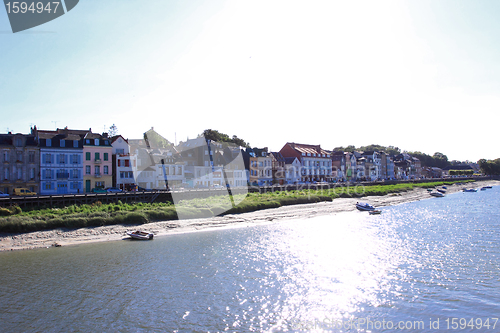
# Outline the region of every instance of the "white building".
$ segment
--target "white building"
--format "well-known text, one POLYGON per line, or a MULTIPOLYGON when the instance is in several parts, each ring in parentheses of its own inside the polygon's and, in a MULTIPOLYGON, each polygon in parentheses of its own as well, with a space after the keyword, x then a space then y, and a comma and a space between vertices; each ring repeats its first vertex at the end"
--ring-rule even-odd
POLYGON ((289 184, 298 184, 301 180, 301 164, 298 158, 294 157, 285 157, 285 162, 286 182, 289 184))
POLYGON ((112 142, 113 166, 113 185, 121 189, 130 190, 134 188, 137 184, 137 155, 130 153, 130 147, 127 140, 120 135, 113 137, 112 142))

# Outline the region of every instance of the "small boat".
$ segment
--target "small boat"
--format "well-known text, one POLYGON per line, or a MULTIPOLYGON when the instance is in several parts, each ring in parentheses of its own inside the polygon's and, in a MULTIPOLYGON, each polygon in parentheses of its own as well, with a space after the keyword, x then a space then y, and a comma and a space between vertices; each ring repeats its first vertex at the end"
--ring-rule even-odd
POLYGON ((370 213, 368 214, 372 215, 376 215, 381 214, 382 211, 380 210, 373 210, 368 212, 370 213))
POLYGON ((376 209, 371 205, 367 203, 363 203, 357 202, 356 204, 356 208, 361 211, 372 211, 376 209))
POLYGON ((480 189, 482 190, 490 189, 493 187, 491 186, 485 186, 480 189))
POLYGON ((429 193, 431 196, 438 197, 444 197, 445 195, 443 193, 439 192, 433 192, 429 193))
POLYGON ((446 190, 444 189, 437 189, 437 191, 443 194, 447 193, 446 192, 446 190))
POLYGON ((149 240, 153 239, 154 235, 151 233, 146 232, 137 230, 138 231, 132 231, 134 232, 128 231, 127 233, 132 239, 143 240, 149 240))
POLYGON ((432 192, 434 190, 430 188, 427 188, 428 193, 429 192, 432 192))
POLYGON ((471 189, 465 189, 464 187, 463 192, 477 192, 477 189, 469 188, 471 189))
POLYGON ((442 186, 443 189, 447 189, 447 187, 446 186, 442 186))

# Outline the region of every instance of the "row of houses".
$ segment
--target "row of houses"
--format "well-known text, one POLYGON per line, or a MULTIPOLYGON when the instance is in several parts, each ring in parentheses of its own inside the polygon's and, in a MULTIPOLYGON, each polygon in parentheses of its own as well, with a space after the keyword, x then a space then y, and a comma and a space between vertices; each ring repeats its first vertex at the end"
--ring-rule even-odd
POLYGON ((278 151, 273 152, 266 148, 245 148, 223 143, 212 142, 200 137, 174 145, 165 140, 160 143, 153 139, 159 137, 152 127, 141 139, 128 140, 120 135, 109 137, 106 133, 100 134, 87 130, 58 129, 54 130, 38 130, 35 125, 30 134, 0 134, 0 191, 12 194, 14 188, 23 187, 44 195, 72 193, 89 193, 101 188, 116 187, 125 190, 139 188, 150 189, 163 189, 177 187, 205 187, 286 184, 295 184, 319 182, 333 182, 393 179, 414 179, 424 177, 442 177, 442 170, 437 168, 422 168, 419 159, 404 153, 394 156, 379 151, 349 152, 325 150, 321 146, 288 142, 278 151))

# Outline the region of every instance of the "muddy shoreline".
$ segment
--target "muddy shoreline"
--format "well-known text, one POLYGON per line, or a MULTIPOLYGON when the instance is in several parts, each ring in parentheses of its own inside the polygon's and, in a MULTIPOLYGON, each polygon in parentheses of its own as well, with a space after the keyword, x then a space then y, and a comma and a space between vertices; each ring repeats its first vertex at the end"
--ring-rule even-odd
MULTIPOLYGON (((136 228, 154 233, 156 238, 171 234, 209 230, 217 228, 228 228, 241 227, 258 224, 271 223, 288 219, 308 218, 312 216, 333 214, 355 210, 355 202, 360 201, 368 202, 377 207, 391 206, 404 203, 428 199, 433 199, 424 188, 416 188, 407 192, 390 194, 382 196, 372 196, 360 198, 338 198, 330 202, 294 205, 238 214, 231 214, 209 218, 158 222, 148 223, 137 227, 131 226, 117 225, 89 228, 74 229, 70 230, 60 229, 17 234, 0 233, 0 251, 5 251, 51 247, 56 245, 63 246, 106 241, 118 241, 127 237, 126 232, 136 228)), ((466 186, 476 188, 488 185, 496 186, 500 185, 500 181, 490 180, 486 181, 477 181, 466 186)), ((450 185, 447 190, 447 194, 461 191, 464 185, 450 185)))

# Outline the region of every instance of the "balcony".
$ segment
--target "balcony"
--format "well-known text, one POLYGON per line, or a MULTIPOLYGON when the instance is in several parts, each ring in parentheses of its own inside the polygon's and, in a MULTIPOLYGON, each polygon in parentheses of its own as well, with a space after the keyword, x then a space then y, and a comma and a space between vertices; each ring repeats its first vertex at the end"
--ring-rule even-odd
POLYGON ((95 159, 94 162, 96 164, 101 164, 102 162, 102 160, 100 159, 95 159))
POLYGON ((102 174, 98 173, 100 174, 94 174, 94 177, 97 178, 101 178, 102 176, 102 174))

